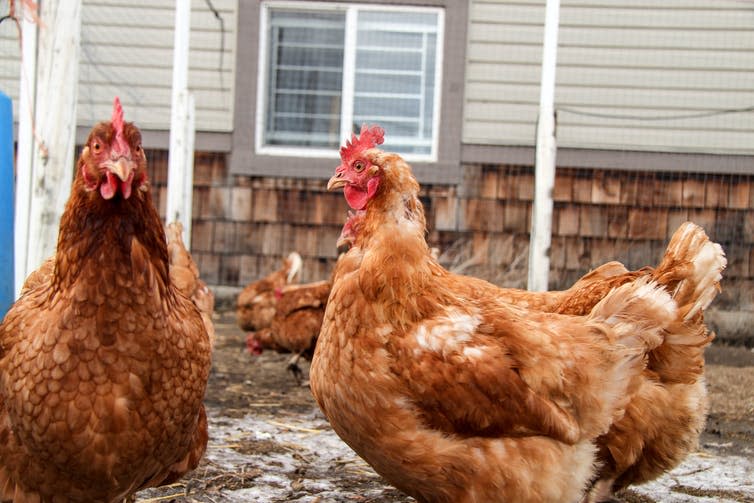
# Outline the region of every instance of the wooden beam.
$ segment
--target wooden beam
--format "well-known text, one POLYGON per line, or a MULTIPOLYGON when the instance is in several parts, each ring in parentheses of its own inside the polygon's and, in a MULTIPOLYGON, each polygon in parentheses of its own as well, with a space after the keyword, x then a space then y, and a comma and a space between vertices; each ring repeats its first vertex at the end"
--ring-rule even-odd
POLYGON ((17 278, 21 282, 47 258, 54 253, 57 241, 59 222, 69 195, 74 167, 77 95, 80 49, 81 0, 71 0, 64 2, 41 2, 40 18, 43 26, 39 28, 36 69, 36 85, 33 92, 28 91, 33 98, 33 115, 19 113, 20 120, 27 120, 32 116, 31 131, 34 140, 30 155, 18 167, 19 172, 25 171, 30 175, 29 195, 19 193, 19 211, 23 211, 29 216, 26 222, 28 230, 25 242, 25 266, 17 278))
POLYGON ((171 121, 166 212, 166 223, 177 221, 181 222, 184 232, 183 239, 187 249, 191 249, 192 201, 193 181, 194 117, 194 100, 188 89, 188 68, 191 4, 190 0, 180 0, 176 2, 174 44, 171 121))
POLYGON ((547 0, 544 33, 541 84, 535 163, 535 193, 532 214, 528 278, 527 288, 532 291, 544 291, 548 289, 553 203, 552 196, 555 176, 556 156, 555 114, 554 106, 555 77, 557 54, 560 0, 547 0))

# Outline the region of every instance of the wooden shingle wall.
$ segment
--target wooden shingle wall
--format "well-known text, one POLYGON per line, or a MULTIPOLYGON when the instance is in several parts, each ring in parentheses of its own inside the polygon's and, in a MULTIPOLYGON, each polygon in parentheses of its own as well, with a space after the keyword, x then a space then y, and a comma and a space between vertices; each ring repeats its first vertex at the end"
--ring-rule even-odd
MULTIPOLYGON (((550 288, 564 288, 589 269, 610 260, 619 260, 632 269, 657 263, 672 233, 686 219, 702 225, 711 237, 722 244, 729 258, 721 302, 754 304, 751 293, 754 289, 754 176, 614 171, 559 167, 555 183, 550 288)), ((348 212, 342 194, 325 192, 325 181, 285 178, 253 178, 228 175, 225 154, 197 153, 195 161, 193 240, 191 250, 207 283, 215 285, 243 286, 277 268, 282 258, 294 249, 304 257, 303 282, 327 278, 336 259, 335 243, 348 212)), ((458 186, 424 186, 421 193, 427 215, 430 244, 439 248, 444 265, 468 274, 476 274, 506 286, 525 286, 531 206, 533 197, 533 170, 530 166, 465 165, 463 183, 458 186)), ((149 158, 155 197, 164 215, 167 153, 151 151, 149 158)))

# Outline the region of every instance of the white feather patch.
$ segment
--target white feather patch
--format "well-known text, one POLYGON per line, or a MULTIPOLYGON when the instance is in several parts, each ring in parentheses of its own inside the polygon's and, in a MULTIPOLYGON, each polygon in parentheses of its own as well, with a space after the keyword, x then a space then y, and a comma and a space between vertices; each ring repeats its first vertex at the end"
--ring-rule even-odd
POLYGON ((467 356, 481 356, 481 350, 471 347, 463 347, 472 340, 472 335, 476 330, 481 321, 478 316, 453 309, 449 311, 444 315, 425 321, 414 330, 413 336, 417 344, 416 352, 427 351, 445 354, 452 352, 470 352, 467 356))

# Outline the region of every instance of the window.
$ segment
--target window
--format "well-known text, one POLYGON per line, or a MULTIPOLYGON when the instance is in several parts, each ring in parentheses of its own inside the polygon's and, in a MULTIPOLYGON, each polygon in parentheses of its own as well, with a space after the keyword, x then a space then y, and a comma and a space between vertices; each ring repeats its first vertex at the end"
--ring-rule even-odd
POLYGON ((362 123, 379 124, 387 130, 385 148, 402 154, 411 160, 436 160, 437 153, 444 16, 443 10, 431 7, 391 7, 367 4, 353 4, 269 1, 263 4, 260 20, 259 73, 256 126, 256 151, 261 154, 312 157, 332 157, 345 138, 360 128, 362 123))

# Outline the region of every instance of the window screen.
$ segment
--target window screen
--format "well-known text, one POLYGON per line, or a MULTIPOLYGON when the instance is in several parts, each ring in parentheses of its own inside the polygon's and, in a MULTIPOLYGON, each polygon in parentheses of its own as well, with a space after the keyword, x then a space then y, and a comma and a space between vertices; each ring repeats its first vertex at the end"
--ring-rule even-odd
POLYGON ((358 131, 363 123, 378 124, 386 129, 386 149, 426 159, 435 158, 437 111, 439 93, 438 60, 442 14, 438 9, 396 9, 361 5, 351 6, 320 4, 317 9, 302 8, 300 3, 270 2, 262 19, 266 26, 266 52, 260 60, 265 65, 262 89, 263 131, 257 147, 262 151, 290 155, 295 148, 301 156, 323 149, 332 154, 352 131, 358 131))

